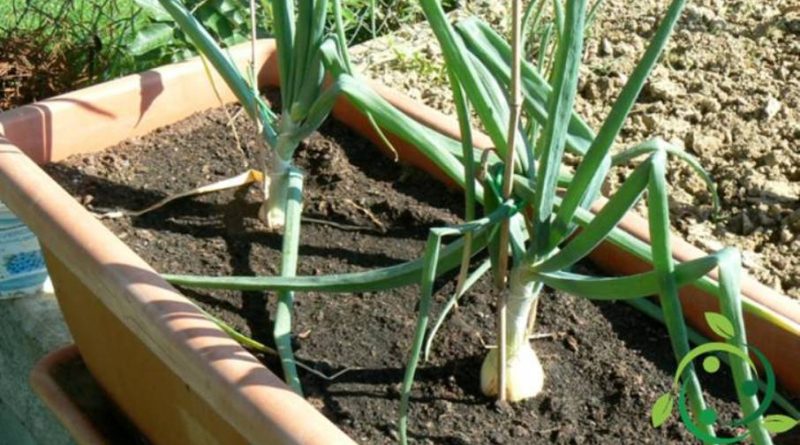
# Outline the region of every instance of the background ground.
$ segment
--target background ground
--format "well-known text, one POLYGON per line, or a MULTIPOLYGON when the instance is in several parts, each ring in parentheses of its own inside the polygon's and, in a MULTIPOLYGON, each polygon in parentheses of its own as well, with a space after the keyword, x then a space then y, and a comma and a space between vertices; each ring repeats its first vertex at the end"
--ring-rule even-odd
MULTIPOLYGON (((765 283, 797 299, 800 295, 800 104, 800 5, 778 0, 760 1, 699 0, 689 2, 661 64, 657 67, 615 146, 616 151, 656 137, 668 140, 695 155, 716 181, 722 201, 722 213, 716 221, 711 219, 710 197, 700 179, 678 161, 672 159, 668 178, 673 187, 671 208, 674 226, 681 235, 708 251, 728 245, 744 250, 747 270, 765 283)), ((606 0, 587 39, 577 110, 597 130, 654 30, 668 2, 644 0, 606 0)), ((437 44, 424 24, 389 35, 358 51, 357 58, 364 72, 441 110, 452 113, 451 95, 442 68, 437 44)), ((504 30, 507 26, 506 2, 468 1, 468 8, 504 30)), ((612 176, 606 188, 614 188, 630 169, 621 167, 612 176)))

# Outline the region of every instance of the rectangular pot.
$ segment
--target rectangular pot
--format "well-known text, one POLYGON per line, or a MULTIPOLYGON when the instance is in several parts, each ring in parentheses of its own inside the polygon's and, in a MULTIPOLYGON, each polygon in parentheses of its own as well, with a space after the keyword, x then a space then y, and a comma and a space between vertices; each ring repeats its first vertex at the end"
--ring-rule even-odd
POLYGON ((146 440, 106 397, 84 365, 76 345, 69 345, 51 352, 39 360, 31 372, 29 378, 30 384, 35 392, 44 403, 67 428, 71 435, 79 445, 108 445, 128 443, 132 444, 143 443, 140 439, 146 440))
MULTIPOLYGON (((220 105, 200 61, 194 60, 122 78, 0 114, 0 198, 36 232, 44 246, 49 267, 64 315, 83 357, 103 388, 149 438, 158 443, 198 443, 333 444, 353 442, 219 329, 51 179, 36 164, 103 149, 133 136, 141 135, 206 109, 220 105)), ((745 316, 750 340, 768 355, 784 388, 800 396, 800 378, 794 368, 800 360, 800 309, 795 303, 746 278, 742 292, 758 310, 745 316), (780 327, 765 321, 762 314, 771 313, 782 320, 780 327)), ((372 84, 387 100, 425 125, 458 137, 458 122, 383 86, 372 84)), ((627 273, 650 266, 608 242, 592 257, 611 272, 627 273)), ((703 329, 702 312, 718 305, 714 297, 692 287, 681 293, 688 319, 697 327, 703 329)), ((259 84, 263 86, 279 84, 273 41, 258 41, 259 84)), ((381 146, 381 141, 364 118, 345 101, 339 101, 333 115, 381 146)), ((389 134, 402 159, 443 179, 443 174, 405 142, 389 134)), ((640 238, 647 239, 646 224, 637 215, 629 215, 622 227, 640 238)), ((689 244, 678 240, 675 251, 676 258, 683 261, 702 254, 701 250, 681 249, 689 244)), ((232 57, 241 65, 248 63, 249 44, 231 50, 232 57)), ((232 94, 217 76, 214 81, 224 102, 233 100, 232 94)), ((476 146, 487 147, 492 145, 484 135, 476 135, 476 146)))

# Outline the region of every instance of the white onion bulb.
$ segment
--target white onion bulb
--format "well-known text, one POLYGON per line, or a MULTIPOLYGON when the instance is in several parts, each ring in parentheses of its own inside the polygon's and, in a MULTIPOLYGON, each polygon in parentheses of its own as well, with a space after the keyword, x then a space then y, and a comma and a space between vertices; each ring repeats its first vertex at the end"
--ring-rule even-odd
MULTIPOLYGON (((508 357, 506 373, 507 401, 514 402, 534 397, 540 393, 544 384, 544 372, 541 364, 535 352, 528 343, 524 342, 508 357)), ((493 349, 488 353, 483 362, 481 373, 481 389, 484 394, 491 397, 497 396, 499 375, 497 367, 499 349, 493 349)))

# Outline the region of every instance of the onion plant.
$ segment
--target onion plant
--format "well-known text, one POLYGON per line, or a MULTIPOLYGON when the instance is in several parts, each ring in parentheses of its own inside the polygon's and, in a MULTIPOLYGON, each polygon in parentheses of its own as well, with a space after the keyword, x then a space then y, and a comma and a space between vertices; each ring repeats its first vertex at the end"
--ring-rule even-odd
MULTIPOLYGON (((298 2, 296 8, 294 0, 262 0, 262 8, 271 8, 272 25, 275 35, 281 84, 281 110, 277 116, 261 97, 258 90, 255 68, 247 75, 241 73, 198 20, 179 0, 158 0, 164 15, 168 14, 201 55, 221 76, 249 115, 257 124, 259 138, 271 153, 262 152, 262 174, 244 174, 242 178, 262 178, 265 200, 258 214, 270 228, 284 231, 281 268, 281 275, 287 277, 295 275, 302 206, 302 172, 293 166, 292 157, 300 142, 316 130, 328 116, 340 91, 339 84, 326 86, 322 50, 324 45, 329 51, 328 56, 349 72, 349 68, 344 41, 341 0, 334 0, 333 14, 337 32, 331 33, 325 28, 328 17, 328 0, 310 0, 298 2)), ((280 291, 274 331, 275 339, 287 381, 297 392, 301 392, 290 342, 293 291, 280 291)), ((255 40, 255 1, 250 0, 252 39, 255 40)))
MULTIPOLYGON (((513 1, 511 45, 507 45, 486 24, 470 19, 454 27, 447 21, 438 0, 420 0, 439 42, 447 65, 462 128, 468 125, 470 103, 494 142, 501 161, 490 167, 484 181, 484 208, 490 212, 499 202, 508 202, 516 188, 512 205, 524 210, 501 222, 497 236, 488 241, 497 282, 505 286, 499 306, 498 348, 487 354, 481 372, 481 387, 485 394, 513 401, 535 396, 543 387, 543 370, 528 340, 540 292, 545 285, 591 299, 629 299, 658 294, 676 359, 680 361, 689 351, 688 335, 678 296, 679 286, 696 280, 717 266, 720 270, 718 294, 724 315, 733 321, 737 329, 730 342, 740 349, 746 344, 739 290, 740 259, 737 251, 727 249, 704 258, 676 266, 671 254, 668 195, 665 177, 667 153, 664 143, 653 143, 638 147, 623 159, 650 152, 646 160, 637 167, 585 228, 576 233, 576 214, 596 201, 613 159, 609 151, 655 63, 659 58, 684 5, 684 0, 673 0, 643 55, 596 135, 573 114, 586 20, 587 0, 567 0, 561 10, 561 2, 554 2, 557 40, 548 83, 533 67, 527 67, 525 80, 521 80, 520 0, 513 1), (609 236, 621 219, 646 193, 654 270, 634 277, 593 277, 573 273, 569 269, 609 236), (525 132, 519 124, 521 83, 527 86, 528 119, 542 127, 540 134, 525 132), (581 157, 580 163, 561 188, 558 182, 566 149, 581 157), (510 252, 514 264, 506 277, 506 259, 510 252), (508 132, 504 132, 502 123, 508 122, 508 132)), ((760 419, 757 396, 739 393, 740 404, 755 443, 770 443, 770 438, 760 419)), ((702 389, 692 366, 682 376, 694 414, 705 410, 702 389)), ((741 359, 730 357, 736 388, 752 378, 750 369, 741 359)), ((413 376, 414 362, 421 350, 427 305, 423 303, 408 376, 413 376)), ((436 273, 423 274, 423 300, 430 299, 430 288, 425 281, 436 273)), ((705 434, 714 438, 713 426, 702 424, 705 434)))
POLYGON ((323 86, 324 72, 320 55, 320 48, 327 35, 325 24, 328 2, 320 0, 299 2, 296 12, 294 2, 289 0, 263 0, 262 7, 271 9, 276 42, 281 83, 281 112, 277 116, 259 96, 254 72, 249 73, 249 77, 240 72, 208 32, 179 0, 159 0, 161 5, 201 54, 221 76, 240 102, 250 117, 258 123, 260 137, 272 152, 272 156, 264 156, 264 164, 269 157, 269 165, 264 166, 265 180, 265 201, 261 214, 266 223, 272 228, 282 228, 286 223, 285 209, 287 202, 289 178, 292 167, 292 156, 301 141, 318 128, 330 111, 331 101, 324 97, 332 93, 333 88, 323 86))
MULTIPOLYGON (((431 229, 422 259, 369 271, 321 276, 293 276, 297 258, 284 258, 281 277, 207 277, 166 274, 165 279, 181 286, 245 290, 278 291, 282 296, 277 316, 284 336, 290 328, 288 312, 293 292, 371 292, 413 284, 421 284, 419 314, 403 385, 399 424, 400 441, 406 443, 408 398, 423 348, 429 352, 434 334, 447 312, 441 313, 432 330, 428 329, 435 277, 459 267, 457 290, 445 308, 452 308, 458 298, 489 269, 501 290, 498 347, 486 355, 481 374, 483 392, 512 401, 535 396, 546 385, 543 370, 529 340, 540 292, 546 286, 593 300, 625 300, 654 312, 642 298, 657 294, 661 308, 655 311, 664 321, 678 362, 689 352, 689 332, 682 314, 678 288, 691 283, 717 296, 724 316, 731 321, 735 332, 727 341, 736 348, 747 350, 741 307, 769 318, 758 306, 739 298, 740 257, 737 251, 729 248, 690 262, 676 263, 671 255, 667 187, 665 177, 667 154, 686 160, 710 183, 708 176, 689 155, 661 140, 647 141, 612 157, 611 149, 635 101, 664 48, 686 1, 672 0, 641 59, 629 77, 607 118, 596 132, 573 111, 587 17, 587 0, 558 1, 554 24, 537 35, 552 37, 553 55, 528 62, 521 55, 521 8, 516 0, 511 43, 475 17, 452 25, 438 0, 421 0, 422 8, 442 48, 461 128, 461 141, 444 136, 401 113, 367 87, 349 67, 345 49, 334 40, 321 40, 313 58, 297 62, 298 47, 289 46, 291 31, 278 32, 279 57, 296 57, 280 66, 285 89, 283 114, 279 120, 244 88, 237 95, 251 114, 265 125, 266 143, 288 156, 302 133, 322 121, 336 96, 343 95, 374 119, 378 126, 413 144, 466 192, 466 223, 457 226, 431 229), (588 276, 572 272, 571 268, 605 240, 653 263, 652 271, 625 277, 588 276), (612 165, 626 162, 646 156, 596 215, 588 211, 612 165), (316 68, 318 61, 333 78, 331 86, 310 103, 306 89, 296 90, 295 62, 316 68), (618 228, 619 220, 646 195, 651 239, 649 246, 618 228), (474 112, 494 144, 494 149, 482 152, 473 148, 470 118, 474 112), (563 166, 565 151, 581 159, 574 171, 563 166), (469 272, 473 258, 487 250, 489 260, 469 272), (705 275, 719 267, 719 282, 705 275), (445 246, 445 238, 456 238, 445 246), (482 205, 484 216, 476 215, 482 205)), ((292 188, 284 246, 297 244, 300 174, 281 163, 272 172, 278 182, 285 171, 292 188)), ((757 395, 738 393, 746 425, 756 444, 772 443, 759 415, 757 395)), ((681 376, 695 416, 706 408, 701 387, 692 365, 681 376)), ((753 377, 747 363, 731 354, 729 361, 737 388, 753 377)), ((291 354, 282 354, 284 371, 294 369, 291 354)), ((321 76, 302 79, 317 90, 321 76)), ((704 433, 713 438, 713 426, 704 425, 704 433)), ((299 389, 296 373, 286 377, 299 389)), ((287 165, 290 156, 278 157, 287 165)), ((529 9, 526 17, 539 13, 529 9)))

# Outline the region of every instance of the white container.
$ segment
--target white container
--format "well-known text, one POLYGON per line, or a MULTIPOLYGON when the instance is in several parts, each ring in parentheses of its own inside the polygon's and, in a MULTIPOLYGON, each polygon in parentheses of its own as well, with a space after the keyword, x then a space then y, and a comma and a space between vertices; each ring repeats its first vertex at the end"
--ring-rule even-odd
POLYGON ((40 246, 36 237, 4 204, 0 203, 0 299, 12 298, 34 294, 40 291, 47 277, 47 272, 40 246))

